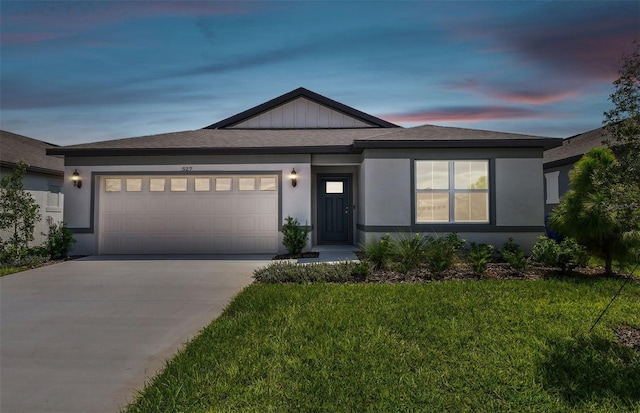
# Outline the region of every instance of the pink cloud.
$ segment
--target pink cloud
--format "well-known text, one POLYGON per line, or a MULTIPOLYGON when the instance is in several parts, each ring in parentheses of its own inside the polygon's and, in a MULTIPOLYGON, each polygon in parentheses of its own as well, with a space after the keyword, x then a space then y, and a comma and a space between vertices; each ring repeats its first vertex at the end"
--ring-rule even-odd
MULTIPOLYGON (((549 118, 550 114, 521 108, 504 107, 496 106, 479 106, 477 107, 461 107, 443 108, 431 110, 424 110, 398 114, 382 115, 381 117, 393 123, 412 123, 421 124, 433 122, 472 122, 498 120, 513 120, 543 118, 549 118)), ((560 116, 556 114, 551 116, 556 117, 560 116)))

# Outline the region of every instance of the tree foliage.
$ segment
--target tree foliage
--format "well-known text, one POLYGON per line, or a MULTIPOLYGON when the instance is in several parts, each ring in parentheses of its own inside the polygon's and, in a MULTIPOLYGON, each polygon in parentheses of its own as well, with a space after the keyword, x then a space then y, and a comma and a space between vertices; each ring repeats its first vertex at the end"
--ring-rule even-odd
POLYGON ((34 239, 33 233, 36 222, 40 220, 41 216, 38 205, 29 192, 24 190, 23 181, 27 167, 24 162, 20 162, 16 167, 11 175, 4 176, 0 181, 0 229, 8 232, 9 237, 6 241, 13 254, 19 255, 24 250, 28 248, 28 243, 34 239))
POLYGON ((633 244, 629 236, 634 230, 625 220, 626 214, 624 210, 615 207, 609 192, 610 187, 604 184, 601 180, 603 176, 608 176, 612 168, 616 167, 617 161, 612 151, 607 148, 602 147, 593 149, 577 162, 570 174, 571 189, 552 213, 549 223, 553 229, 564 236, 572 237, 580 244, 586 247, 588 251, 604 260, 607 273, 612 273, 612 263, 614 259, 623 262, 629 257, 630 248, 633 244))

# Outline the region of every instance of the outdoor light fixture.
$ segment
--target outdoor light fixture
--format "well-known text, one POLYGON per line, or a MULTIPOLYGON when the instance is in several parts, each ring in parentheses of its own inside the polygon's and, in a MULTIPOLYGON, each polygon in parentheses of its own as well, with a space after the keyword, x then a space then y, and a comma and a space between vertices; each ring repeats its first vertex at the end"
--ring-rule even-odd
POLYGON ((74 187, 79 188, 83 187, 82 186, 82 181, 78 172, 76 168, 75 170, 72 174, 71 179, 73 183, 74 187))
POLYGON ((297 173, 294 168, 291 172, 289 176, 289 177, 291 180, 292 187, 296 187, 297 185, 297 173))

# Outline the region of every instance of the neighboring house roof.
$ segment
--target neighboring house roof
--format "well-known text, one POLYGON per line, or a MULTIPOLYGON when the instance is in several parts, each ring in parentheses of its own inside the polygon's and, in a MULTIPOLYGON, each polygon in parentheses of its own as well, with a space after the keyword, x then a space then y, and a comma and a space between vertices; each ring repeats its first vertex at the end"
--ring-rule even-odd
POLYGON ((27 171, 59 176, 63 176, 64 172, 64 159, 61 157, 51 156, 46 153, 47 149, 57 148, 59 146, 6 131, 0 130, 0 165, 9 168, 14 168, 21 161, 25 162, 28 166, 27 171))
POLYGON ((545 151, 544 153, 543 162, 545 168, 560 166, 574 163, 580 159, 583 155, 593 148, 603 146, 606 139, 611 139, 611 135, 602 127, 590 131, 567 138, 562 140, 562 145, 545 151))
POLYGON ((433 126, 429 125, 406 129, 366 114, 305 89, 299 88, 275 99, 202 129, 198 130, 163 134, 83 144, 49 149, 48 154, 75 156, 160 155, 275 153, 357 153, 367 148, 474 147, 537 147, 548 148, 561 144, 559 139, 478 130, 433 126), (282 129, 239 128, 233 127, 301 97, 364 122, 368 126, 351 128, 290 128, 282 129))

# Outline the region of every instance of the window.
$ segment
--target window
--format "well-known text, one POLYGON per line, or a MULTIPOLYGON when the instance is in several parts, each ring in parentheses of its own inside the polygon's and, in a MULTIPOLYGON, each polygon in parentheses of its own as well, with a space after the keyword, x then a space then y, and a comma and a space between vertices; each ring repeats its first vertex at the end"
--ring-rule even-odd
POLYGON ((61 195, 62 191, 62 187, 58 185, 51 185, 51 183, 48 187, 47 200, 47 208, 51 207, 56 208, 62 207, 62 199, 61 195))
POLYGON ((136 178, 132 179, 126 179, 126 191, 129 192, 140 192, 142 189, 142 179, 136 178))
POLYGON ((187 178, 171 178, 170 181, 170 190, 173 192, 183 192, 187 191, 187 178))
POLYGON ((546 204, 559 204, 559 170, 554 172, 547 173, 545 174, 546 186, 546 204))
POLYGON ((210 179, 208 178, 195 178, 195 191, 198 192, 205 192, 210 191, 210 179))
POLYGON ((415 161, 415 168, 416 214, 415 219, 416 223, 489 223, 489 162, 485 160, 474 160, 472 161, 415 161))
POLYGON ((164 192, 165 190, 165 179, 163 178, 151 178, 150 181, 149 191, 152 192, 164 192))
POLYGON ((342 194, 344 191, 343 186, 343 182, 341 181, 327 181, 325 184, 325 193, 328 194, 342 194))
POLYGON ((120 192, 121 190, 121 179, 112 178, 109 178, 105 179, 105 191, 108 192, 120 192))
POLYGON ((255 178, 239 178, 239 187, 238 187, 240 191, 254 191, 256 188, 256 182, 255 178))
POLYGON ((232 187, 232 178, 228 178, 224 177, 226 178, 215 178, 215 191, 230 191, 232 187))

